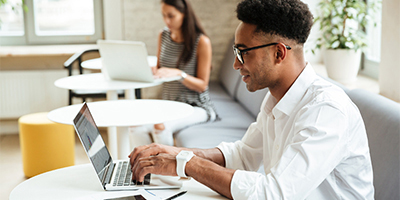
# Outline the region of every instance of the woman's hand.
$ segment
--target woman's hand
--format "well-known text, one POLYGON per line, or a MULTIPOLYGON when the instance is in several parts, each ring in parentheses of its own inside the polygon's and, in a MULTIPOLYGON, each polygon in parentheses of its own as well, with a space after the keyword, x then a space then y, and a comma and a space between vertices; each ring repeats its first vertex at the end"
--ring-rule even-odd
POLYGON ((153 66, 155 67, 151 67, 152 74, 155 75, 156 74, 158 69, 157 70, 157 66, 153 66))
POLYGON ((180 76, 182 72, 181 70, 174 68, 170 68, 162 67, 158 69, 157 70, 154 75, 156 79, 157 78, 162 78, 169 77, 180 76))

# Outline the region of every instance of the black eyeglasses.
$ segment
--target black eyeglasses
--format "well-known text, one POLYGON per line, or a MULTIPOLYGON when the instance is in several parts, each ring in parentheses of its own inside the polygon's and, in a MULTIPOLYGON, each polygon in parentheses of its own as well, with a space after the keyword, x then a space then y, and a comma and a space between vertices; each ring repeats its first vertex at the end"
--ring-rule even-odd
MULTIPOLYGON (((236 47, 237 46, 233 45, 233 49, 234 53, 238 59, 241 63, 242 64, 244 64, 244 61, 242 55, 243 53, 253 50, 266 47, 279 44, 280 43, 270 43, 268 44, 267 44, 259 46, 249 48, 241 50, 236 47)), ((286 49, 291 50, 291 47, 287 45, 285 45, 286 49)))

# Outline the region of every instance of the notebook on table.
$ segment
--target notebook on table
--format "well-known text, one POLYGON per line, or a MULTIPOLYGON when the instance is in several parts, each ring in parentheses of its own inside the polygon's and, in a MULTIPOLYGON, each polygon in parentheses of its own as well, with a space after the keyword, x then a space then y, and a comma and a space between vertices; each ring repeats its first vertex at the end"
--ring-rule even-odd
POLYGON ((73 124, 79 138, 94 168, 104 190, 133 190, 141 188, 148 189, 158 189, 179 188, 182 186, 182 182, 178 180, 180 177, 175 177, 147 174, 144 182, 140 182, 132 181, 131 169, 129 160, 123 160, 113 161, 103 139, 102 138, 89 109, 87 104, 85 102, 81 109, 74 119, 73 124))
POLYGON ((146 47, 144 43, 139 41, 127 41, 105 40, 98 40, 97 43, 99 50, 102 62, 102 70, 110 79, 115 80, 122 80, 140 82, 146 82, 150 83, 155 82, 166 82, 170 81, 179 80, 180 76, 169 77, 165 78, 159 78, 155 79, 148 63, 148 56, 146 47))

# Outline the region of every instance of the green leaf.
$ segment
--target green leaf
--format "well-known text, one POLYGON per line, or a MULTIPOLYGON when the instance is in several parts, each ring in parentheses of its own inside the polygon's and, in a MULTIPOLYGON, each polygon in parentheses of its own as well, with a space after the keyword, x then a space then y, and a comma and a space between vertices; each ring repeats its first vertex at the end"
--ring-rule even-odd
POLYGON ((370 21, 376 24, 374 16, 381 3, 381 0, 369 0, 367 5, 363 0, 322 0, 317 6, 318 14, 315 19, 315 20, 320 26, 322 33, 321 37, 317 39, 317 42, 315 46, 316 49, 321 49, 324 45, 327 48, 352 48, 356 49, 367 45, 366 35, 363 31, 370 21), (345 22, 348 20, 356 22, 356 27, 351 27, 345 22))

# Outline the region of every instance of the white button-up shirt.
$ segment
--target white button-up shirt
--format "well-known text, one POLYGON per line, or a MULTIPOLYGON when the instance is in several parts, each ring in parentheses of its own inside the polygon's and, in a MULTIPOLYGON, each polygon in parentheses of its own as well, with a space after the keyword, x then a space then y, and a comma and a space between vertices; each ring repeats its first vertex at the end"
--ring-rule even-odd
POLYGON ((352 102, 342 89, 317 76, 309 63, 298 78, 279 102, 268 92, 262 104, 256 122, 252 123, 241 141, 233 143, 222 143, 217 147, 224 153, 226 168, 237 169, 231 182, 231 193, 234 199, 319 199, 374 199, 373 176, 367 137, 363 121, 358 109, 352 102), (256 172, 262 163, 264 167, 265 175, 256 172))

